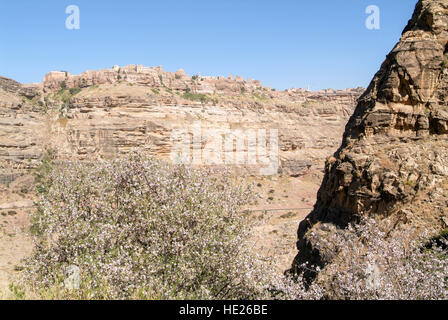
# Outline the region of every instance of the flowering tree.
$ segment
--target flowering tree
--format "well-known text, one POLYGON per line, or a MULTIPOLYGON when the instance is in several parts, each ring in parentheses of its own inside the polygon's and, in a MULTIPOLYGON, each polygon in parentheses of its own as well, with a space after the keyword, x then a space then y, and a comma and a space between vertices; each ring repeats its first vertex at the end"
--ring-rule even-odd
POLYGON ((179 166, 172 166, 144 157, 137 152, 125 159, 90 163, 72 162, 57 167, 49 173, 47 192, 42 193, 38 212, 33 218, 33 229, 38 236, 33 256, 28 262, 27 279, 35 289, 55 292, 67 277, 67 268, 74 265, 80 269, 80 289, 69 294, 85 298, 183 298, 248 298, 259 294, 265 280, 253 277, 258 267, 247 241, 248 233, 247 214, 242 212, 241 205, 250 201, 250 190, 236 185, 228 174, 216 175, 208 171, 198 171, 179 166))
POLYGON ((359 224, 351 225, 343 232, 334 232, 328 239, 332 247, 337 247, 338 253, 335 261, 325 267, 319 275, 315 285, 319 284, 324 287, 326 297, 330 299, 395 300, 421 300, 448 299, 448 251, 446 250, 448 242, 445 237, 444 233, 435 238, 428 234, 420 232, 418 236, 412 235, 408 228, 396 228, 390 232, 384 232, 380 222, 373 219, 363 219, 359 224))

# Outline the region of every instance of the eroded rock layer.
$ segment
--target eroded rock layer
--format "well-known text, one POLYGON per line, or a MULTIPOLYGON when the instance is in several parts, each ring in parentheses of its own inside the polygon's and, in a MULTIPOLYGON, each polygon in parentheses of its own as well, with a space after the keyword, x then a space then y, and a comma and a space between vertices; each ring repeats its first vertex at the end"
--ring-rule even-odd
MULTIPOLYGON (((0 78, 0 159, 6 179, 12 178, 10 172, 18 173, 22 170, 36 168, 47 151, 51 150, 58 159, 77 159, 88 160, 100 157, 115 157, 128 152, 135 147, 143 148, 159 158, 170 159, 176 139, 172 132, 182 131, 192 132, 198 125, 201 129, 200 146, 203 151, 209 149, 218 135, 248 135, 247 130, 278 130, 279 150, 279 172, 293 176, 299 176, 314 169, 321 170, 325 158, 335 151, 341 140, 344 126, 350 116, 363 89, 331 90, 312 92, 301 89, 293 89, 281 92, 262 86, 259 81, 237 77, 216 77, 188 76, 181 70, 175 73, 166 72, 159 68, 147 68, 138 65, 86 72, 80 75, 73 76, 66 72, 50 72, 41 84, 22 85, 10 79, 0 78)), ((241 149, 222 147, 223 158, 235 156, 235 152, 247 159, 248 145, 241 149)), ((242 165, 252 173, 257 174, 258 165, 252 168, 242 165)))
POLYGON ((323 267, 337 255, 338 249, 329 242, 333 233, 343 232, 346 225, 362 216, 381 216, 388 220, 393 228, 404 227, 415 229, 424 228, 430 230, 440 229, 446 221, 448 198, 448 0, 422 0, 417 3, 414 15, 404 30, 400 41, 389 54, 367 90, 361 97, 354 113, 347 124, 342 145, 335 155, 327 160, 324 179, 313 211, 300 225, 298 232, 298 254, 294 262, 293 271, 300 271, 304 262, 323 267))

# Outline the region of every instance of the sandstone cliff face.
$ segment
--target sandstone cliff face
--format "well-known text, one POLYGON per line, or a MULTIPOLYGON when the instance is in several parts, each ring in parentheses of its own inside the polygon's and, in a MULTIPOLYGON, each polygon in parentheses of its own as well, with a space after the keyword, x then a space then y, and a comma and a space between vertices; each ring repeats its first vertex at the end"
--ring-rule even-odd
POLYGON ((227 78, 221 77, 204 77, 197 75, 191 77, 182 70, 173 73, 165 71, 160 67, 154 68, 145 67, 141 65, 131 65, 123 67, 115 66, 110 69, 106 69, 95 71, 87 71, 79 75, 72 75, 67 72, 52 72, 46 75, 43 82, 44 91, 49 92, 60 90, 62 85, 71 88, 78 87, 82 88, 96 85, 109 84, 124 81, 135 84, 147 86, 154 88, 167 88, 184 91, 190 89, 198 93, 223 93, 228 94, 246 92, 254 92, 263 88, 260 81, 250 79, 244 80, 241 76, 234 79, 231 75, 227 78))
POLYGON ((361 97, 354 113, 347 124, 342 145, 335 155, 327 160, 324 179, 318 194, 318 199, 312 212, 300 225, 298 232, 298 253, 292 269, 299 272, 301 264, 307 262, 323 267, 337 255, 338 249, 328 242, 334 232, 343 232, 347 223, 356 221, 361 216, 380 215, 392 228, 400 228, 436 230, 441 228, 447 214, 448 194, 448 0, 420 0, 417 5, 415 12, 404 31, 400 41, 387 57, 365 93, 361 97))
POLYGON ((42 144, 44 140, 42 127, 45 120, 41 108, 25 102, 33 86, 23 86, 17 82, 6 78, 0 77, 0 184, 6 184, 12 181, 29 169, 34 168, 38 165, 42 155, 42 144))
MULTIPOLYGON (((192 132, 199 124, 202 129, 201 148, 205 149, 219 135, 251 129, 277 129, 279 137, 279 171, 287 175, 299 176, 313 170, 320 171, 325 158, 336 150, 342 136, 344 125, 352 113, 362 89, 326 90, 312 93, 298 88, 280 92, 262 86, 259 81, 237 77, 216 77, 188 76, 181 70, 175 73, 166 72, 159 68, 148 68, 140 66, 114 67, 110 69, 86 72, 78 76, 73 76, 66 72, 50 72, 41 84, 23 85, 8 79, 0 78, 0 160, 3 164, 3 174, 31 169, 38 166, 46 150, 52 150, 59 160, 79 159, 84 160, 105 157, 116 157, 136 147, 144 148, 158 158, 169 159, 174 145, 173 132, 181 130, 192 132)), ((250 167, 242 165, 242 169, 257 175, 258 166, 250 167)), ((234 152, 232 148, 221 152, 230 154, 234 152)), ((240 152, 247 153, 247 145, 240 152)))

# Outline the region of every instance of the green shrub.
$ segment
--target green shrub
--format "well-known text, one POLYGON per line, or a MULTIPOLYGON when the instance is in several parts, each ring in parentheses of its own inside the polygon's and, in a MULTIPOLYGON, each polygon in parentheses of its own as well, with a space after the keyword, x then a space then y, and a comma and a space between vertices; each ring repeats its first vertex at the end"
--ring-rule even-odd
POLYGON ((36 170, 34 174, 36 183, 36 187, 39 195, 48 192, 51 183, 49 179, 54 167, 53 160, 54 162, 54 151, 50 149, 47 149, 42 157, 42 161, 40 165, 36 170))
POLYGON ((185 92, 182 97, 185 99, 193 101, 199 101, 203 104, 207 103, 209 100, 207 96, 208 95, 202 94, 193 93, 189 92, 185 92))
POLYGON ((70 88, 69 91, 72 96, 73 96, 79 93, 80 91, 81 93, 81 88, 77 87, 78 88, 70 88))
POLYGON ((444 55, 442 63, 442 69, 446 69, 448 66, 448 56, 446 55, 444 55))
POLYGON ((65 90, 67 88, 66 81, 62 81, 60 82, 59 82, 61 89, 61 90, 65 90))

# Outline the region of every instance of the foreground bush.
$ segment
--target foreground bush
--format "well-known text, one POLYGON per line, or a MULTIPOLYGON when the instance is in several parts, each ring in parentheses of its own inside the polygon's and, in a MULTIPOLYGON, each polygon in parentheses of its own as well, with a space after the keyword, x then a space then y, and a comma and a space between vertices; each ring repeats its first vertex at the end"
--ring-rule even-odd
POLYGON ((33 219, 33 230, 40 236, 33 256, 28 262, 27 279, 37 291, 64 292, 68 269, 80 269, 80 289, 74 290, 69 294, 85 298, 114 299, 127 298, 183 298, 242 297, 256 293, 244 279, 237 277, 241 269, 248 270, 247 261, 241 258, 245 251, 241 237, 246 233, 244 218, 239 209, 248 196, 246 191, 232 185, 228 177, 218 179, 207 174, 180 167, 171 167, 150 159, 144 159, 138 154, 133 154, 130 159, 85 164, 78 162, 66 164, 54 169, 49 176, 49 187, 39 203, 39 211, 33 219))
POLYGON ((45 186, 41 186, 42 193, 38 213, 34 215, 32 229, 36 235, 36 245, 33 255, 27 262, 25 277, 26 285, 45 298, 80 298, 113 299, 143 298, 154 299, 244 299, 277 297, 288 284, 287 280, 274 275, 271 268, 260 261, 251 249, 247 214, 243 213, 241 206, 248 203, 252 197, 249 189, 236 185, 228 174, 214 175, 207 171, 198 171, 179 166, 171 166, 135 153, 127 159, 104 162, 89 163, 73 162, 45 171, 45 186))

